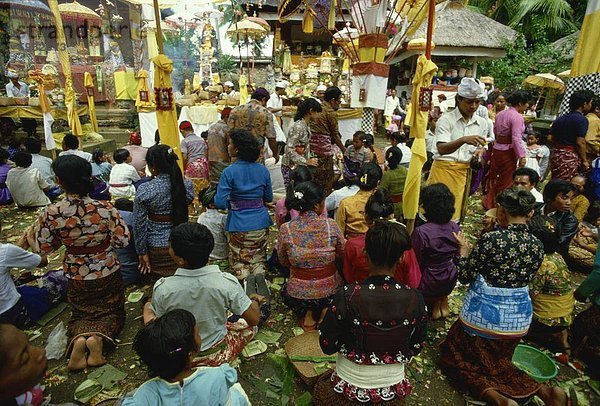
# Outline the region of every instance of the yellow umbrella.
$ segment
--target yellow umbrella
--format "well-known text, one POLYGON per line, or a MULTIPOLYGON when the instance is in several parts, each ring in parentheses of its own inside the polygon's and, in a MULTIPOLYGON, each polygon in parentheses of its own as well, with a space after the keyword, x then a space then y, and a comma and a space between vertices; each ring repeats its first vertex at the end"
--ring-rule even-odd
POLYGON ((92 126, 92 130, 97 133, 99 132, 98 123, 96 115, 95 107, 94 94, 94 83, 91 74, 88 72, 84 72, 84 87, 86 88, 87 92, 88 107, 90 120, 92 126))
POLYGON ((539 74, 531 75, 526 78, 523 82, 524 85, 529 85, 544 88, 556 89, 562 92, 565 88, 565 84, 559 77, 549 73, 541 73, 539 74))
POLYGON ((245 19, 240 21, 232 24, 227 30, 227 34, 232 37, 235 37, 241 34, 255 38, 259 38, 267 34, 267 29, 261 25, 255 22, 245 19))
POLYGON ((571 75, 571 70, 569 69, 570 70, 566 70, 557 74, 558 77, 563 78, 569 78, 571 75))
POLYGON ((59 11, 60 9, 61 16, 63 16, 65 20, 73 20, 77 21, 84 20, 91 20, 101 22, 102 18, 95 12, 91 9, 78 3, 77 1, 74 1, 70 3, 63 3, 58 6, 59 11))
POLYGON ((56 30, 56 38, 59 57, 65 79, 65 103, 67 110, 67 117, 69 125, 73 134, 78 136, 83 135, 80 121, 75 108, 75 93, 73 86, 69 56, 67 49, 62 20, 57 0, 48 0, 48 4, 55 18, 56 30))
POLYGON ((403 211, 405 219, 414 220, 418 209, 420 192, 422 168, 427 159, 425 137, 429 111, 421 111, 419 103, 421 89, 429 86, 435 73, 438 69, 436 65, 424 55, 420 55, 417 62, 416 72, 412 82, 413 87, 411 104, 409 114, 410 135, 414 137, 414 141, 411 149, 412 155, 405 183, 403 195, 403 211))

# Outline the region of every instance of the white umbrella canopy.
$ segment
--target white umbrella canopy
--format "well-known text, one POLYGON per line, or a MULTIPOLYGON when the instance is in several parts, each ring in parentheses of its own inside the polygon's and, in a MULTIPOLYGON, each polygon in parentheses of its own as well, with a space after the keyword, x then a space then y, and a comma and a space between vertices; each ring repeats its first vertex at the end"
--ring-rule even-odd
POLYGON ((523 82, 523 84, 544 88, 556 89, 560 91, 564 91, 565 85, 563 81, 559 77, 554 75, 550 73, 541 73, 539 74, 531 75, 526 78, 523 82))
POLYGON ((249 36, 249 37, 258 38, 266 35, 268 31, 262 26, 255 22, 245 19, 241 20, 241 21, 231 24, 227 31, 227 34, 232 37, 235 37, 241 34, 249 36))
POLYGON ((558 77, 563 78, 570 78, 571 76, 571 70, 569 69, 570 70, 566 70, 557 74, 558 77))

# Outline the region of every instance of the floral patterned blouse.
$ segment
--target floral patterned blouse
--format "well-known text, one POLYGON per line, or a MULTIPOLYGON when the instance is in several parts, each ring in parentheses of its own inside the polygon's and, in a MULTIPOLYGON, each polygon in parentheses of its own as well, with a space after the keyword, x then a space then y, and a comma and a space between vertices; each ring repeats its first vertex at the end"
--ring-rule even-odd
POLYGON ((287 136, 285 150, 285 154, 283 155, 281 165, 294 168, 297 166, 307 166, 307 158, 309 155, 309 141, 311 134, 308 123, 303 119, 295 121, 290 128, 287 136), (305 155, 301 155, 296 152, 295 147, 298 145, 302 145, 306 146, 306 150, 305 155))
MULTIPOLYGON (((337 352, 356 364, 375 365, 406 363, 415 355, 421 352, 427 333, 427 312, 422 295, 416 290, 403 285, 390 276, 371 276, 360 283, 345 285, 334 297, 333 302, 320 326, 320 345, 324 353, 331 354, 337 352)), ((388 390, 396 391, 399 396, 410 395, 410 384, 406 381, 388 390)), ((374 401, 383 393, 363 393, 355 388, 345 388, 344 393, 360 393, 374 401)), ((334 377, 336 386, 349 386, 341 382, 339 377, 334 377)))
POLYGON ((49 205, 43 210, 34 226, 34 234, 39 246, 39 251, 43 254, 48 254, 58 249, 63 245, 70 247, 92 247, 104 244, 108 239, 110 244, 107 249, 95 254, 81 254, 77 255, 66 252, 63 261, 63 268, 66 276, 71 279, 80 280, 100 279, 109 275, 120 269, 120 264, 114 249, 125 247, 129 244, 129 234, 128 227, 115 208, 109 202, 94 200, 89 197, 82 198, 72 195, 67 195, 62 201, 49 205))
POLYGON ((459 280, 463 283, 469 283, 475 280, 480 273, 490 286, 502 288, 514 288, 527 286, 533 276, 539 268, 544 257, 544 248, 542 243, 528 231, 527 224, 512 224, 504 229, 490 232, 483 235, 478 241, 475 247, 468 257, 461 258, 458 265, 459 273, 459 280))

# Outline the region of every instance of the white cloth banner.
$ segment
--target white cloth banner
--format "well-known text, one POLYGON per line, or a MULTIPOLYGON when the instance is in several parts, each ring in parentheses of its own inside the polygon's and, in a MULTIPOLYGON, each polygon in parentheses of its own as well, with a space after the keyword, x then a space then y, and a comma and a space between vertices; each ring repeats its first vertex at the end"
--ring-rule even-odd
POLYGON ((351 108, 368 107, 383 110, 385 107, 385 103, 388 78, 378 76, 372 75, 358 75, 352 77, 351 108), (360 92, 363 88, 365 92, 365 100, 360 101, 360 92))
POLYGON ((51 127, 54 121, 54 119, 50 112, 47 112, 43 114, 44 137, 46 150, 51 150, 56 149, 56 143, 53 136, 51 127))
POLYGON ((142 140, 142 146, 146 147, 150 147, 155 145, 155 133, 158 128, 156 112, 138 112, 139 119, 139 123, 142 140))

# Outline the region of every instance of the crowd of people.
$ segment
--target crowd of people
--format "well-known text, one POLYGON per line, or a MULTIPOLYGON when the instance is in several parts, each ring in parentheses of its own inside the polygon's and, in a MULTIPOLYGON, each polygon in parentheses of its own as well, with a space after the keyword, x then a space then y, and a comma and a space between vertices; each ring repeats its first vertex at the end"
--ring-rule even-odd
POLYGON ((491 404, 510 405, 536 395, 547 405, 567 405, 566 392, 538 382, 512 364, 512 355, 522 338, 585 362, 593 374, 600 363, 600 256, 596 255, 600 212, 594 168, 600 168, 597 126, 590 126, 584 114, 600 114, 600 97, 583 90, 571 95, 571 112, 555 120, 549 136, 527 130, 523 116, 532 102, 524 91, 497 94, 489 112, 482 104, 484 89, 476 79, 464 78, 458 86, 455 108, 429 114, 428 151, 417 218, 407 227, 401 205, 410 157, 409 129, 394 117, 409 108, 392 93, 393 111, 385 110, 390 145, 382 150, 375 145, 373 135, 359 131, 344 145, 336 118, 342 92, 334 86, 324 90, 323 99, 308 98, 300 103, 280 159, 287 194, 275 203, 270 172, 263 163, 266 156, 280 160, 273 124, 280 109, 265 89, 257 88, 248 103, 221 111, 221 119, 198 137, 189 121, 180 123, 182 163, 169 145, 158 144, 146 149, 135 132, 128 145, 109 156, 102 151, 82 152, 77 137, 65 135, 62 152, 54 161, 40 156, 41 143, 30 137, 12 154, 0 149, 3 203, 42 209, 16 245, 0 244, 0 399, 15 398, 38 385, 47 365, 43 352, 29 343, 22 331, 31 320, 29 300, 18 291, 8 269, 44 267, 49 254, 65 247, 62 275, 72 313, 68 325, 68 369, 72 372, 103 365, 125 323, 125 285, 136 283, 154 286, 143 310, 143 325, 132 345, 153 378, 125 397, 122 404, 246 404, 250 403, 230 364, 271 315, 271 294, 265 277, 269 270, 285 276, 280 299, 295 315, 303 331, 318 330, 321 349, 327 354, 337 354, 335 368, 321 376, 312 390, 315 405, 366 403, 402 404, 413 388, 405 365, 427 346, 427 322, 451 316, 448 297, 459 283, 468 286, 460 314, 440 346, 439 366, 454 385, 491 404), (481 189, 486 211, 477 240, 472 244, 461 230, 470 193, 481 189), (189 222, 194 200, 204 208, 197 222, 189 222), (273 252, 266 251, 274 222, 279 231, 273 252), (574 285, 573 271, 590 273, 579 286, 574 285), (574 314, 575 300, 592 304, 580 314, 574 314))

